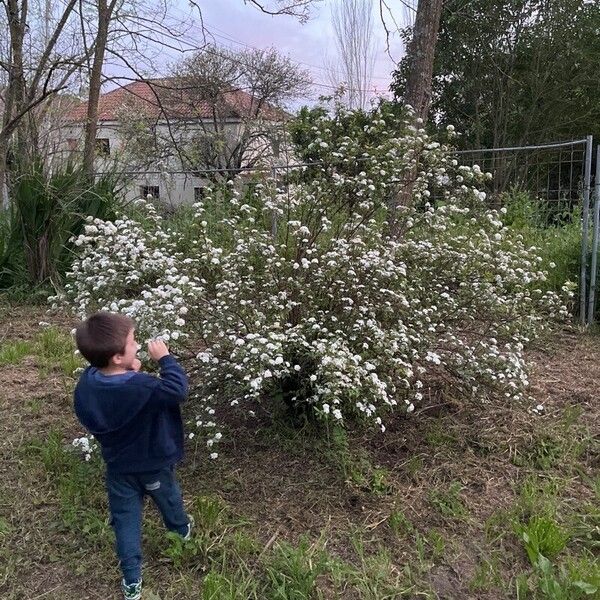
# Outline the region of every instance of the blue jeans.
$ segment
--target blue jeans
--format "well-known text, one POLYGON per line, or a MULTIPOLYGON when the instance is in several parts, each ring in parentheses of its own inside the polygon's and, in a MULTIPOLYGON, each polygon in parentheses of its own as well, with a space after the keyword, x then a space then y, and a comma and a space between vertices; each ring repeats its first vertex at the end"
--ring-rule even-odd
POLYGON ((141 580, 142 553, 141 542, 143 501, 145 495, 149 495, 157 506, 167 529, 183 536, 187 535, 189 519, 184 509, 181 492, 175 476, 173 467, 167 467, 158 471, 130 474, 121 474, 107 473, 106 478, 111 522, 116 538, 116 549, 124 579, 127 584, 141 580))

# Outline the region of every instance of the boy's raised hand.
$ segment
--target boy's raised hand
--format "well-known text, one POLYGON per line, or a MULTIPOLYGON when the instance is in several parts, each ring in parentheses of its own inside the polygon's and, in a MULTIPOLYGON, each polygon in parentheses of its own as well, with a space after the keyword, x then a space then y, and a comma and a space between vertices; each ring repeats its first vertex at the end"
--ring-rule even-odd
POLYGON ((156 339, 148 341, 148 352, 153 360, 158 361, 165 356, 169 355, 169 351, 164 341, 162 340, 156 339))

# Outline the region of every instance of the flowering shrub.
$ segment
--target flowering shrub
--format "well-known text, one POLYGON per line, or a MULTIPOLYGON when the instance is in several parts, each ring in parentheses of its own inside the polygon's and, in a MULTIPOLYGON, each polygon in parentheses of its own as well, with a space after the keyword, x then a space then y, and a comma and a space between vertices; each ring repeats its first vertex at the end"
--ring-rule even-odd
POLYGON ((75 243, 82 248, 62 297, 82 315, 102 307, 134 316, 145 335, 163 335, 176 350, 195 357, 189 367, 196 385, 193 393, 206 414, 197 416, 196 427, 208 434, 207 445, 211 453, 221 436, 214 419, 215 408, 224 403, 249 408, 250 402, 282 402, 292 410, 310 411, 339 423, 360 415, 384 429, 385 412, 398 406, 411 413, 431 378, 443 378, 480 402, 498 393, 518 400, 527 384, 523 350, 526 343, 568 312, 558 296, 537 288, 547 275, 539 269, 539 259, 502 225, 502 213, 488 209, 478 185, 486 176, 480 169, 461 166, 447 155, 447 149, 381 106, 354 132, 349 113, 314 118, 309 129, 311 158, 320 164, 294 178, 283 189, 268 177, 243 195, 235 187, 213 192, 194 205, 193 224, 187 228, 192 240, 181 240, 141 201, 150 215, 145 226, 125 216, 113 223, 93 219, 75 243), (435 204, 430 200, 433 188, 444 200, 435 204), (411 203, 403 194, 410 176, 411 203))

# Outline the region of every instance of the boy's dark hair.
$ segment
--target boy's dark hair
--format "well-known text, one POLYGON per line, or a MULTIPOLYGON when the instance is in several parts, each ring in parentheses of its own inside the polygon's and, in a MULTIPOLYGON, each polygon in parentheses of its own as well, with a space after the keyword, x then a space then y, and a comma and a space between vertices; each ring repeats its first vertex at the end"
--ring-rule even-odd
POLYGON ((128 334, 135 327, 134 320, 122 314, 101 311, 90 316, 77 327, 75 336, 78 349, 91 365, 98 368, 103 368, 108 366, 110 360, 113 356, 124 352, 128 334))

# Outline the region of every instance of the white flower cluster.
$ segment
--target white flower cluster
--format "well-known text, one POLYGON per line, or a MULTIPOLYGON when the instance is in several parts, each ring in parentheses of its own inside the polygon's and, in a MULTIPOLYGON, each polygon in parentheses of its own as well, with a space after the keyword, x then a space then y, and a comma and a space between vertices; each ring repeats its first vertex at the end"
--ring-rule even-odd
POLYGON ((167 341, 187 336, 185 316, 188 311, 188 302, 202 292, 202 286, 181 271, 182 258, 177 254, 169 232, 163 231, 160 219, 151 203, 139 199, 138 203, 146 216, 145 227, 129 218, 123 217, 112 223, 89 217, 84 233, 73 241, 82 250, 72 267, 63 293, 49 299, 55 305, 60 302, 69 302, 81 319, 97 310, 121 312, 133 318, 143 337, 159 337, 167 341))
POLYGON ((218 454, 215 450, 218 443, 222 438, 222 433, 217 430, 217 424, 215 421, 215 409, 208 404, 212 399, 211 397, 203 398, 196 393, 192 395, 192 400, 202 407, 205 416, 197 415, 193 421, 188 424, 193 430, 194 426, 196 431, 192 430, 188 435, 189 440, 196 438, 196 432, 200 433, 206 444, 211 459, 218 459, 218 454))
POLYGON ((443 380, 483 402, 496 393, 519 399, 528 383, 523 353, 526 343, 568 312, 559 297, 536 287, 547 276, 539 268, 540 259, 503 225, 501 213, 487 208, 478 186, 487 176, 478 168, 463 167, 448 156, 447 149, 430 140, 424 131, 375 111, 363 136, 334 136, 326 117, 314 126, 314 147, 327 166, 282 188, 267 178, 242 196, 235 186, 209 194, 194 206, 193 236, 186 255, 178 250, 179 239, 154 216, 145 226, 124 217, 114 223, 95 221, 79 240, 82 251, 70 275, 65 296, 81 314, 100 307, 132 314, 147 332, 160 332, 180 344, 184 338, 196 357, 191 369, 198 403, 207 416, 196 418, 196 429, 204 431, 211 454, 220 437, 210 406, 241 406, 278 399, 290 408, 312 409, 322 417, 340 422, 360 415, 384 430, 385 412, 401 405, 410 414, 423 396, 423 389, 432 379, 443 380), (403 194, 412 173, 409 202, 403 194), (433 202, 432 190, 444 200, 433 202))
POLYGON ((95 439, 93 435, 88 436, 83 436, 79 438, 75 438, 72 442, 73 447, 78 448, 81 452, 84 457, 85 461, 89 461, 96 450, 97 450, 98 446, 95 442, 95 439))

